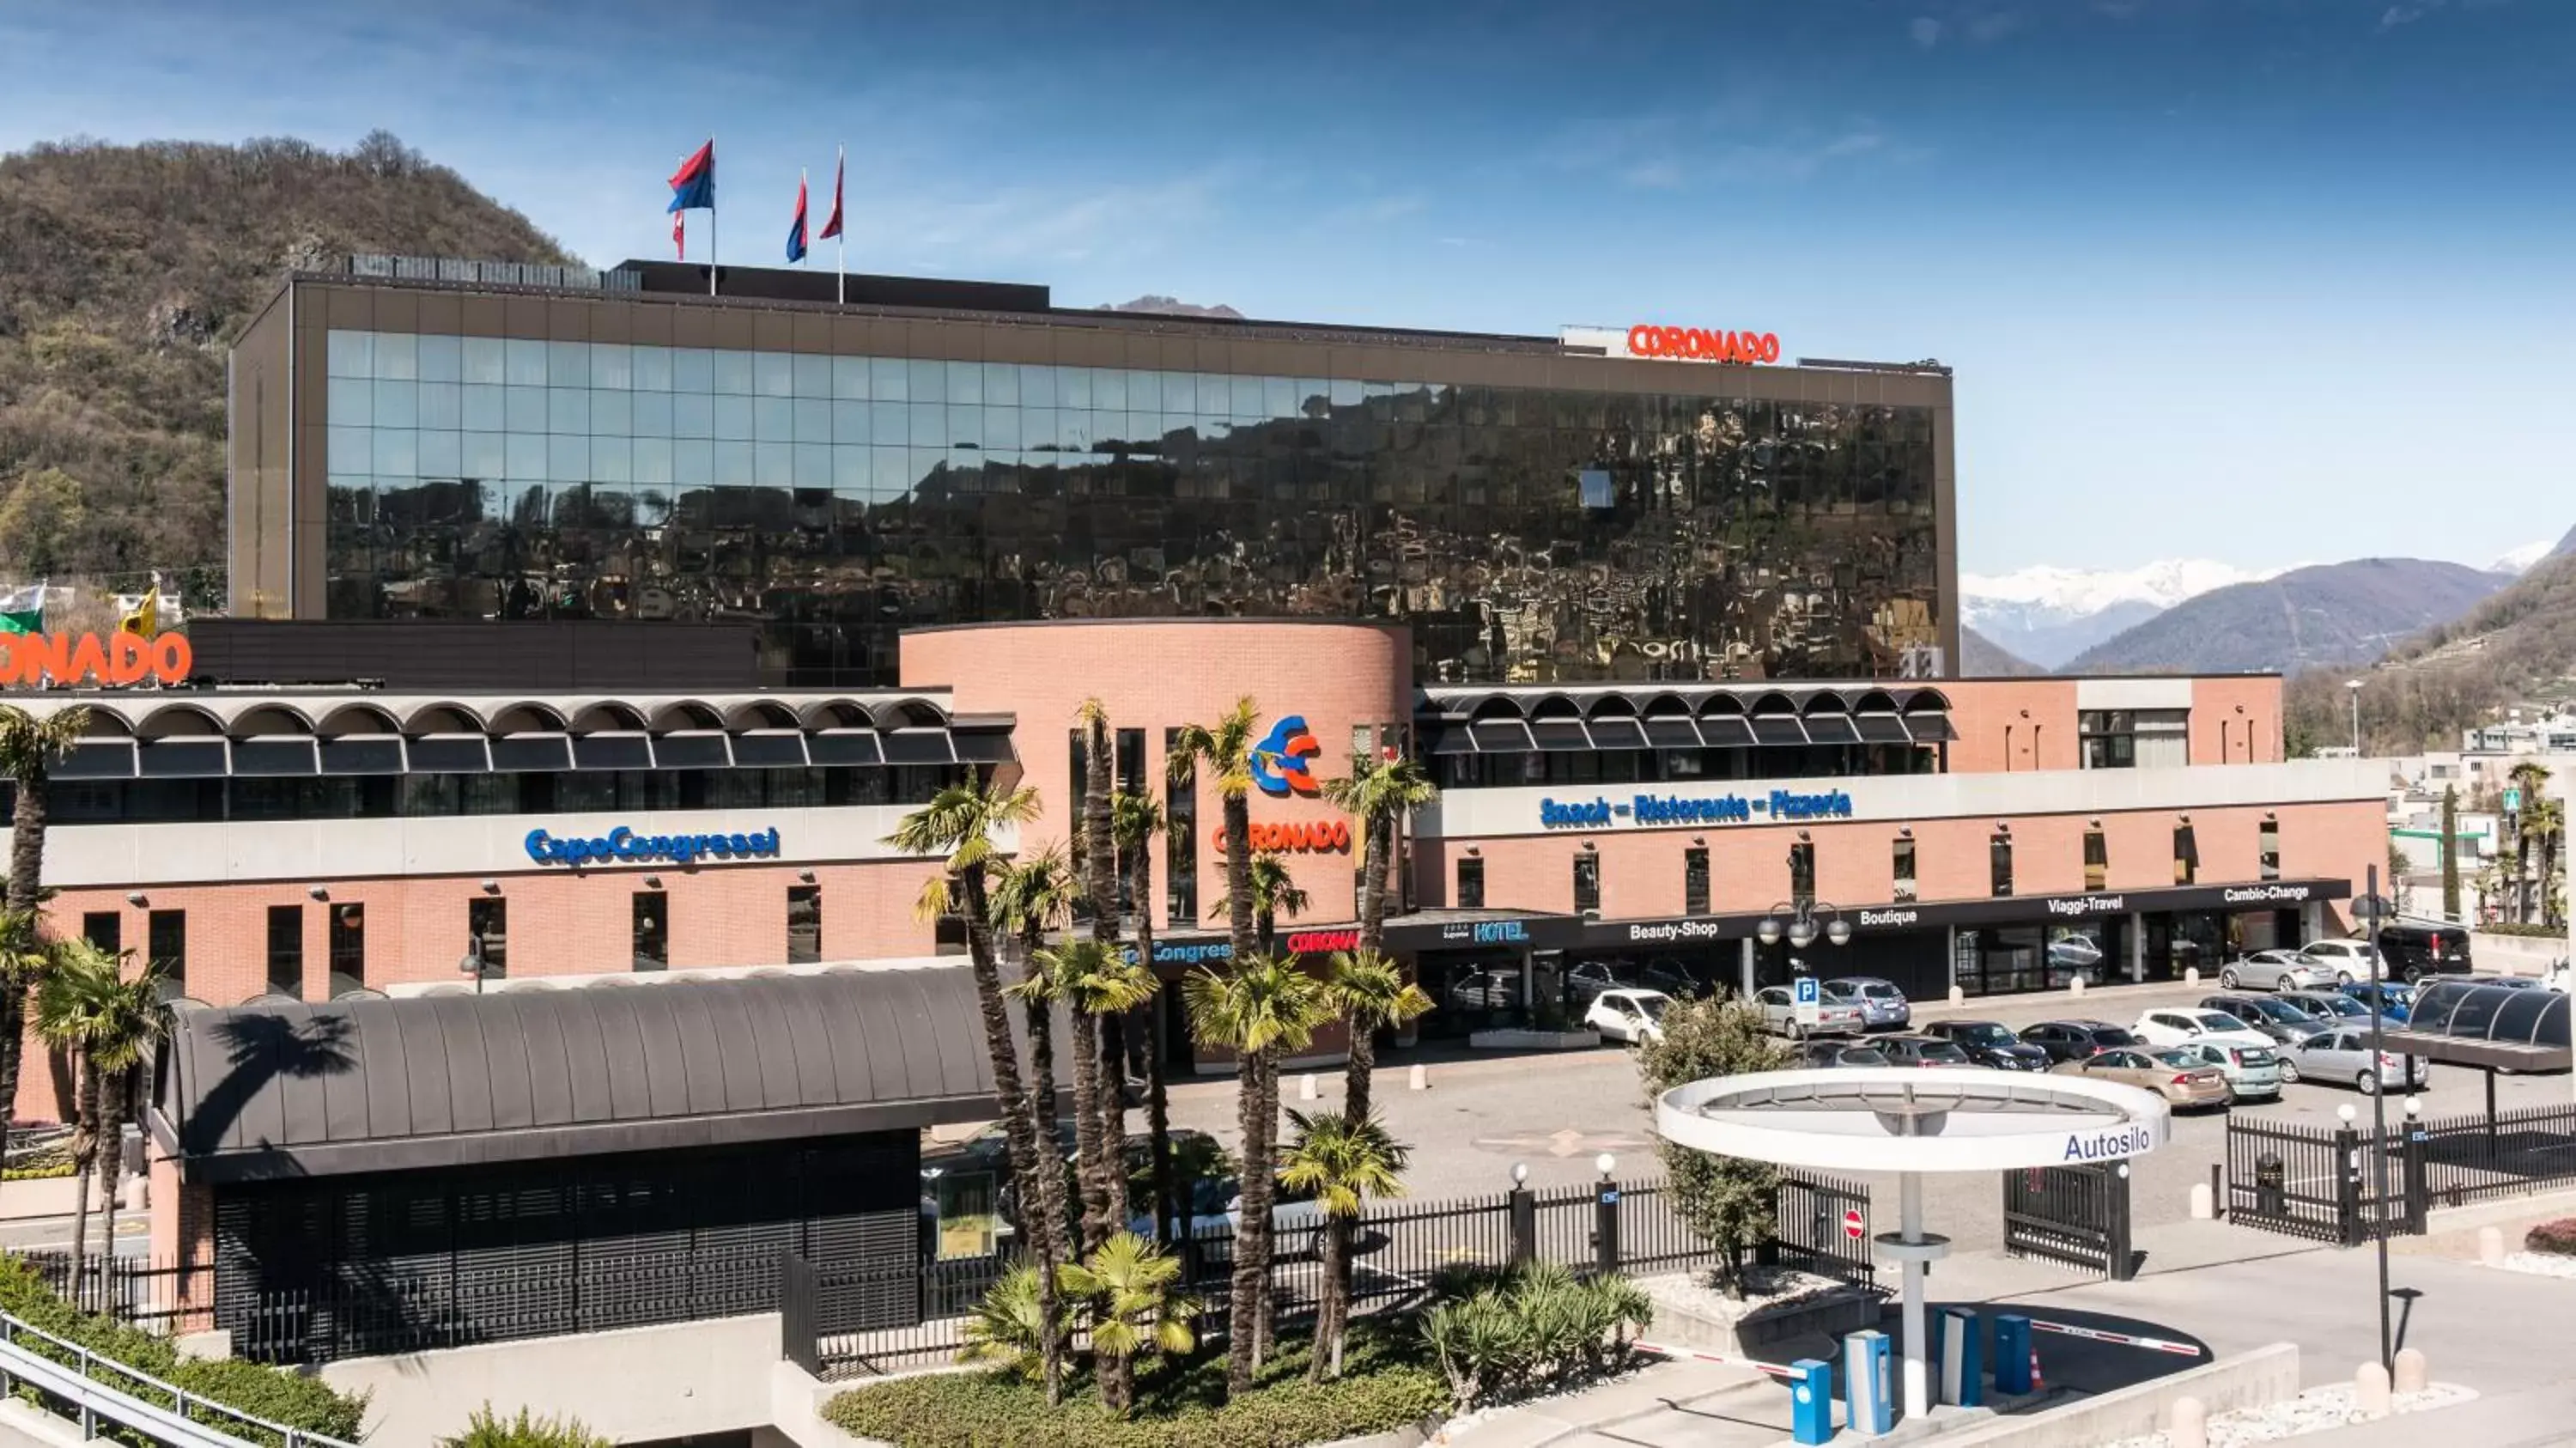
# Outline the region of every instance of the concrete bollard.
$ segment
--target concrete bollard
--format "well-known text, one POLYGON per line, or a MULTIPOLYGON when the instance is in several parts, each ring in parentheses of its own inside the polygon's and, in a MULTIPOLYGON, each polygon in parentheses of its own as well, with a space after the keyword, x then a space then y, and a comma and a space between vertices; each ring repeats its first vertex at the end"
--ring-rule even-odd
POLYGON ((2171 1422, 2166 1436, 2170 1448, 2207 1448, 2207 1408, 2201 1399, 2186 1396, 2175 1400, 2171 1410, 2171 1422))
POLYGON ((1948 1003, 1953 1006, 1960 1006, 1964 1004, 1966 997, 1963 987, 1952 985, 1948 991, 1948 1003))
POLYGON ((2504 1235, 2499 1227, 2487 1226, 2480 1229, 2478 1235, 2479 1257, 2482 1264, 2491 1267, 2502 1267, 2506 1255, 2504 1235))
POLYGON ((2080 974, 2069 978, 2068 991, 2071 996, 2082 996, 2086 989, 2086 981, 2080 974))
POLYGON ((2372 1417, 2386 1416, 2391 1410, 2391 1385, 2388 1370, 2376 1362, 2369 1362, 2361 1365, 2354 1375, 2356 1408, 2365 1415, 2372 1417))
POLYGON ((2210 1186, 2204 1182, 2193 1184, 2190 1190, 2188 1213, 2192 1220, 2213 1220, 2215 1215, 2214 1201, 2210 1186))
POLYGON ((1415 1091, 1427 1090, 1429 1085, 1427 1066, 1420 1064, 1410 1066, 1408 1077, 1408 1089, 1415 1091))
POLYGON ((1318 1082, 1315 1073, 1305 1073, 1300 1076, 1299 1085, 1299 1096, 1302 1101, 1316 1101, 1319 1097, 1318 1082))
POLYGON ((2416 1348, 2400 1349, 2395 1355, 2392 1390, 2400 1394, 2423 1392, 2429 1385, 2429 1367, 2424 1354, 2416 1348))
POLYGON ((2197 967, 2187 967, 2184 972, 2183 980, 2186 985, 2195 985, 2199 983, 2201 977, 2197 967))

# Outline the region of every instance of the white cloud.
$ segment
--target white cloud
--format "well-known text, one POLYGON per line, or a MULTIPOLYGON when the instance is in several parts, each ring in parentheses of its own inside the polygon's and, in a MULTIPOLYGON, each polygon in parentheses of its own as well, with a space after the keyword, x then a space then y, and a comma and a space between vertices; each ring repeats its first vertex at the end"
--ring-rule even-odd
POLYGON ((2379 22, 2379 28, 2383 31, 2394 29, 2421 19, 2442 7, 2442 0, 2420 0, 2420 3, 2390 5, 2383 13, 2379 22))
POLYGON ((1936 18, 1924 16, 1913 19, 1908 26, 1909 33, 1916 44, 1927 49, 1937 45, 1943 30, 1943 23, 1936 18))

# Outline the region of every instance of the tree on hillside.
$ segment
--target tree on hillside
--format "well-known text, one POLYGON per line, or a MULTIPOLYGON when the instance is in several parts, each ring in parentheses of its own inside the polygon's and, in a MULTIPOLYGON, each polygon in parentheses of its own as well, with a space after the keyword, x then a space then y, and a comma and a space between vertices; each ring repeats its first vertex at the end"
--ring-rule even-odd
MULTIPOLYGON (((1673 1199, 1685 1223, 1718 1253, 1712 1273, 1720 1290, 1730 1297, 1742 1296, 1744 1255, 1774 1231, 1779 1171, 1768 1163, 1703 1152, 1661 1141, 1657 1150, 1668 1172, 1673 1199)), ((1671 1004, 1662 1018, 1662 1035, 1640 1047, 1637 1066, 1650 1103, 1667 1090, 1702 1079, 1779 1069, 1787 1064, 1787 1051, 1767 1033, 1760 1010, 1747 1002, 1714 996, 1671 1004)))

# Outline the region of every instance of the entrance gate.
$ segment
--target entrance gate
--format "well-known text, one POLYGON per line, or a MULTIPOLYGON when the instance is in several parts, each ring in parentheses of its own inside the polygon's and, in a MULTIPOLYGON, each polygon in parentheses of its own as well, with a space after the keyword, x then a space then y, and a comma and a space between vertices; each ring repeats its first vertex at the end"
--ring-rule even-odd
POLYGON ((2005 1246, 2010 1255, 2039 1258, 2105 1274, 2118 1282, 2132 1279, 2135 1268, 2131 1239, 2129 1179, 2126 1164, 2114 1162, 2017 1169, 2004 1173, 2005 1246))
POLYGON ((1775 1200, 1775 1233, 1757 1249, 1757 1260, 1767 1265, 1787 1264, 1862 1286, 1875 1285, 1876 1267, 1869 1224, 1870 1196, 1867 1183, 1802 1172, 1782 1171, 1775 1200))

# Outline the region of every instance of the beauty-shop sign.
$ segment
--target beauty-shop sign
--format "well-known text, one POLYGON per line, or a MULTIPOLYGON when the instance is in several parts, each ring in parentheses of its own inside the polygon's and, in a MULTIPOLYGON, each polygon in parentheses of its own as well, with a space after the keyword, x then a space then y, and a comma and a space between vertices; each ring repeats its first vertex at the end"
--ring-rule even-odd
POLYGON ((185 635, 170 632, 148 639, 134 633, 30 634, 0 632, 0 687, 126 686, 154 682, 171 687, 187 682, 194 658, 185 635))

